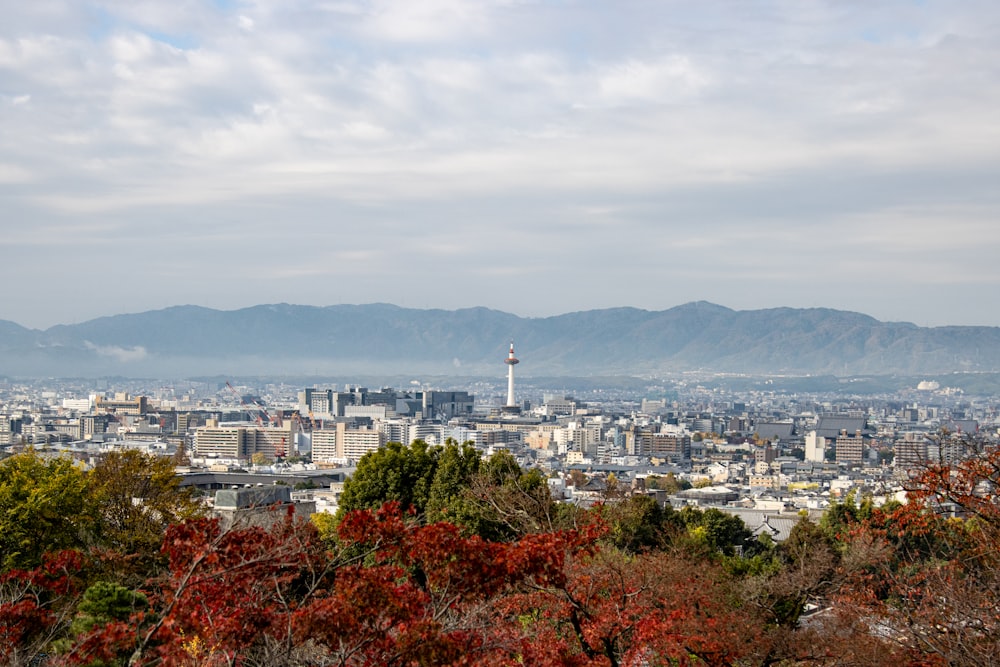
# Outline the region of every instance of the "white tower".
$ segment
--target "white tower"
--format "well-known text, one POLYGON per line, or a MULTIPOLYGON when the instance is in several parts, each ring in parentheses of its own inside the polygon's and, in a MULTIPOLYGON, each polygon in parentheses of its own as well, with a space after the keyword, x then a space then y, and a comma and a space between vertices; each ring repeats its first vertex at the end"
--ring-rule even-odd
POLYGON ((510 347, 509 355, 505 362, 508 366, 508 392, 506 406, 508 408, 516 408, 514 392, 514 366, 520 362, 514 355, 514 345, 512 340, 510 347))

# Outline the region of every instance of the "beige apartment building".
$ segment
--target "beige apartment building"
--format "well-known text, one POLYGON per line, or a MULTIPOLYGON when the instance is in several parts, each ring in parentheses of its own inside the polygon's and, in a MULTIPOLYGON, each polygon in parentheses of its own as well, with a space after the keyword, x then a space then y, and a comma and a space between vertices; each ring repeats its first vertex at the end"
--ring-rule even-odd
POLYGON ((335 428, 314 430, 312 434, 312 458, 315 463, 340 463, 348 459, 356 461, 370 451, 374 451, 386 445, 386 435, 379 429, 349 429, 345 423, 337 423, 335 428))

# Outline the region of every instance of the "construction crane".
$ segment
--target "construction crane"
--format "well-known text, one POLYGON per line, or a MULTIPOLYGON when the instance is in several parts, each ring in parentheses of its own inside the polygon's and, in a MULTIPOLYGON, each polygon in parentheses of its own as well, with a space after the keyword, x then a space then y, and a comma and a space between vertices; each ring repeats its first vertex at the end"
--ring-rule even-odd
POLYGON ((237 398, 240 404, 246 411, 248 415, 260 426, 264 426, 264 421, 261 415, 265 416, 269 425, 273 420, 265 407, 257 402, 248 402, 233 386, 229 381, 226 381, 226 386, 237 398))
MULTIPOLYGON (((299 412, 297 410, 290 415, 296 427, 296 432, 303 434, 307 431, 304 420, 299 412)), ((311 413, 310 412, 309 425, 309 431, 313 428, 311 413)))

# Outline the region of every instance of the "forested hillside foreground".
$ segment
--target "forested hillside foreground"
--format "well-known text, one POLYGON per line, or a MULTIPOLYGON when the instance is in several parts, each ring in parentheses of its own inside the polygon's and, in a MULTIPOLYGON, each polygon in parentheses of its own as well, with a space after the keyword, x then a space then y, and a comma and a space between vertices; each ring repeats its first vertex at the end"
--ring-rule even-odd
POLYGON ((394 444, 366 456, 345 488, 340 513, 302 520, 277 512, 269 527, 240 527, 224 532, 173 473, 172 463, 131 452, 109 454, 92 470, 27 451, 0 461, 0 660, 4 665, 327 666, 524 665, 528 666, 785 665, 996 665, 1000 659, 1000 513, 996 485, 1000 472, 1000 452, 989 450, 953 468, 931 467, 913 481, 909 502, 876 508, 865 498, 847 498, 816 524, 803 518, 781 545, 753 537, 740 520, 713 509, 662 509, 647 495, 632 496, 610 484, 605 502, 586 510, 553 501, 542 473, 521 470, 508 454, 484 460, 468 445, 429 446, 419 441, 409 446, 394 444))

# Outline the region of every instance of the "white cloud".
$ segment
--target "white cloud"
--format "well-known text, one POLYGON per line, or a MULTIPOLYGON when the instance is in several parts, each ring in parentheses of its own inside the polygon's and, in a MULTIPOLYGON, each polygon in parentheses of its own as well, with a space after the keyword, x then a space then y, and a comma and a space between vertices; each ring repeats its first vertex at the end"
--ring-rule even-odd
POLYGON ((344 124, 344 129, 347 136, 363 140, 381 140, 389 137, 389 132, 384 128, 374 124, 363 121, 355 121, 344 124))
POLYGON ((113 69, 115 76, 121 79, 132 80, 135 78, 135 74, 129 66, 123 63, 115 63, 113 69))
POLYGON ((9 184, 19 184, 32 182, 33 178, 31 171, 20 166, 12 164, 7 164, 0 162, 0 183, 9 184))
POLYGON ((602 100, 611 105, 638 103, 667 103, 684 100, 698 93, 709 84, 709 77, 693 64, 687 56, 679 55, 672 55, 654 62, 647 62, 632 60, 605 68, 599 75, 598 90, 602 100))
POLYGON ((375 0, 365 25, 364 31, 374 38, 405 42, 429 42, 455 38, 468 39, 483 35, 487 28, 489 3, 482 0, 422 0, 416 3, 405 0, 375 0))
POLYGON ((85 346, 99 355, 113 359, 121 363, 129 363, 144 360, 149 356, 147 350, 141 346, 126 348, 118 346, 100 346, 85 340, 85 346))

